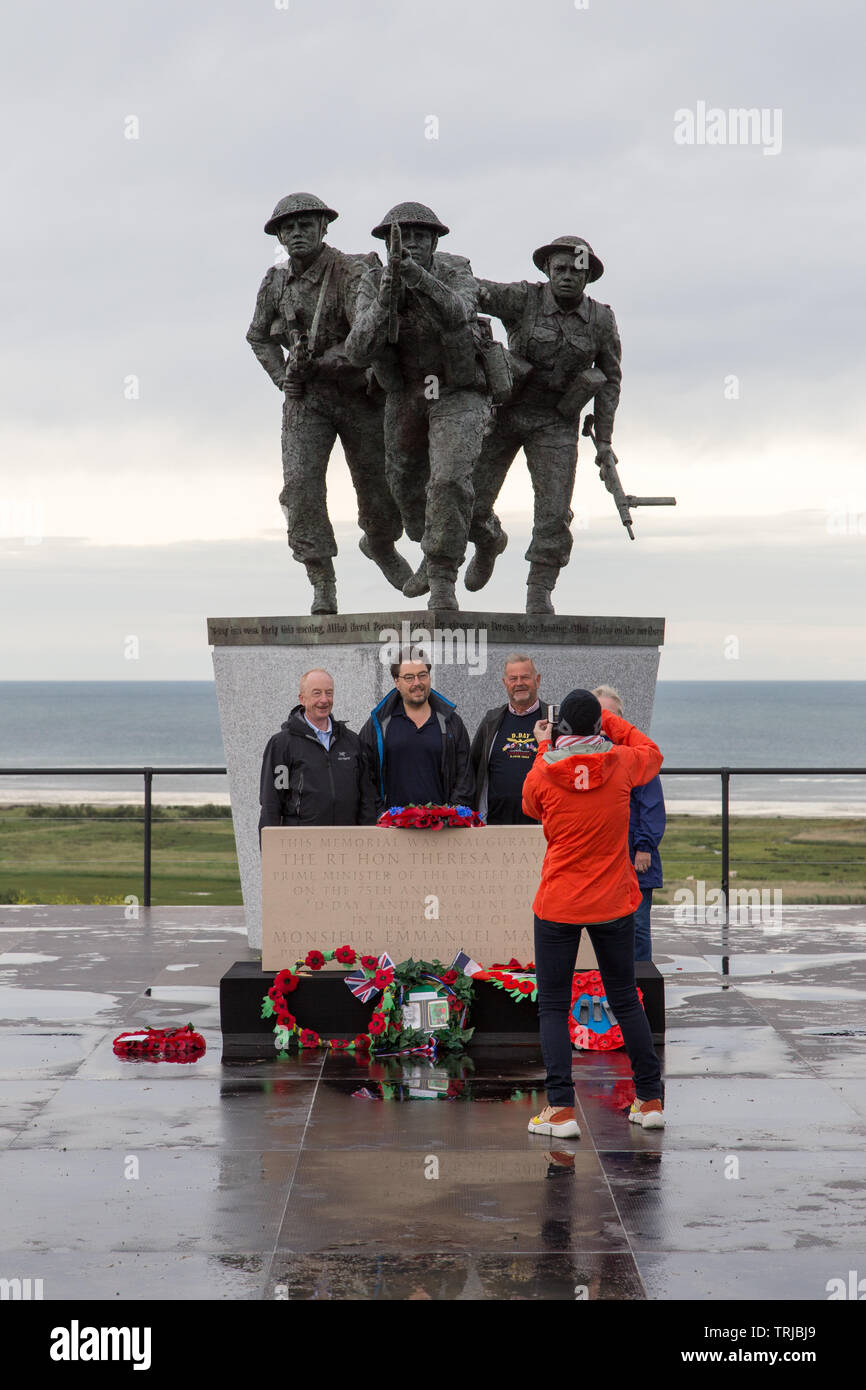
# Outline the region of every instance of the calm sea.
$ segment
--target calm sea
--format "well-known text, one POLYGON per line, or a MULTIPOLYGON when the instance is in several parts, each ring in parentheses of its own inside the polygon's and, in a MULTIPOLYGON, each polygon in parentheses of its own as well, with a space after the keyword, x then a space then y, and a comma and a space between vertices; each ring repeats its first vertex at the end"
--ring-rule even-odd
MULTIPOLYGON (((659 682, 651 734, 663 749, 668 767, 723 766, 825 767, 822 776, 805 778, 793 772, 779 777, 744 777, 732 779, 732 810, 758 814, 866 815, 866 778, 834 773, 833 768, 866 766, 866 682, 659 682)), ((0 767, 38 767, 167 765, 222 766, 224 761, 214 684, 207 682, 0 682, 0 767)), ((0 801, 140 801, 143 780, 130 774, 112 777, 43 775, 18 778, 0 775, 0 801)), ((154 778, 154 800, 166 803, 228 802, 225 776, 165 776, 154 778)), ((711 813, 720 809, 718 777, 666 777, 665 796, 671 810, 711 813)))

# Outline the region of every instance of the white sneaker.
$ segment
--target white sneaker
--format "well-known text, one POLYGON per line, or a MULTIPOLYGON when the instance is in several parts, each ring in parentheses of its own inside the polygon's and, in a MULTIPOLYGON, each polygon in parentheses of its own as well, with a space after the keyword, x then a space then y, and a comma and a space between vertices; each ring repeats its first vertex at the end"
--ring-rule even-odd
POLYGON ((635 1097, 628 1115, 630 1122, 639 1124, 645 1129, 663 1129, 665 1124, 661 1099, 646 1100, 642 1102, 635 1097))
POLYGON ((574 1107, 555 1107, 549 1105, 529 1121, 528 1128, 530 1133, 542 1134, 560 1138, 580 1138, 580 1130, 575 1118, 574 1107))

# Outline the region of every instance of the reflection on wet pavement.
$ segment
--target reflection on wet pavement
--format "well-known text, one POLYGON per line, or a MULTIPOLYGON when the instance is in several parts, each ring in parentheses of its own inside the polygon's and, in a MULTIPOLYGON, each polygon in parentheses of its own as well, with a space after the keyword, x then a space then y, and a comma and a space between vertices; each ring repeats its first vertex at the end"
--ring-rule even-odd
POLYGON ((779 921, 718 927, 677 924, 671 908, 654 911, 656 961, 666 978, 668 1024, 663 1056, 667 1129, 646 1133, 625 1119, 633 1089, 624 1053, 574 1054, 580 1140, 556 1141, 527 1134, 527 1121, 545 1102, 538 1039, 473 1046, 469 1055, 435 1063, 309 1053, 281 1062, 222 1066, 216 986, 233 961, 248 958, 239 908, 156 909, 126 923, 119 908, 0 908, 0 1183, 8 1194, 3 1245, 19 1276, 44 1279, 44 1297, 333 1300, 824 1299, 827 1280, 866 1264, 866 915, 861 908, 801 908, 779 921), (189 1022, 207 1038, 206 1056, 186 1068, 121 1060, 111 1050, 115 1033, 148 1024, 163 1027, 189 1022))

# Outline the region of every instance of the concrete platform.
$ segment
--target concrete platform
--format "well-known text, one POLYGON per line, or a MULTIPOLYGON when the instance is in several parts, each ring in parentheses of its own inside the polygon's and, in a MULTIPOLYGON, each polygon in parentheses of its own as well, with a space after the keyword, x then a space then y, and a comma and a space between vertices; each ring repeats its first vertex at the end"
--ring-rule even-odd
POLYGON ((221 1066, 217 983, 234 960, 249 959, 242 908, 161 908, 124 922, 121 907, 2 907, 0 913, 0 1184, 6 1195, 1 1276, 43 1280, 44 1299, 275 1300, 569 1300, 580 1286, 601 1300, 826 1300, 828 1281, 866 1272, 866 908, 787 908, 784 920, 733 926, 721 941, 717 927, 675 925, 671 908, 654 912, 655 959, 666 979, 666 1131, 643 1133, 623 1118, 630 1087, 624 1054, 574 1054, 582 1139, 551 1144, 526 1132, 527 1119, 544 1103, 538 1041, 483 1048, 435 1072, 417 1063, 366 1063, 316 1052, 290 1061, 221 1066), (206 1035, 209 1052, 192 1066, 119 1061, 110 1047, 117 1032, 146 1023, 165 1026, 189 1020, 206 1035))

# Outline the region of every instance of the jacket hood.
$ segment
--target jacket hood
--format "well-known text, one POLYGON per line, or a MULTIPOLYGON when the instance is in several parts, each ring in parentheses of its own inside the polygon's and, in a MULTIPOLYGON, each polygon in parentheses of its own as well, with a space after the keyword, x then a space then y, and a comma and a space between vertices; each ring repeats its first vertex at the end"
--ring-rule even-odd
MULTIPOLYGON (((370 715, 376 719, 391 714, 401 696, 399 692, 395 689, 387 694, 374 708, 370 715)), ((456 709, 456 705, 438 692, 431 688, 429 699, 431 708, 438 711, 447 716, 456 709)))
POLYGON ((572 748, 550 749, 542 757, 544 772, 559 788, 579 791, 592 790, 604 784, 612 774, 617 764, 615 745, 606 741, 606 746, 597 751, 580 750, 576 751, 572 748))
MULTIPOLYGON (((304 734, 313 733, 304 716, 304 707, 298 703, 290 712, 288 717, 281 725, 282 730, 304 734)), ((332 713, 331 718, 332 728, 335 733, 344 726, 344 721, 335 720, 332 713)))

